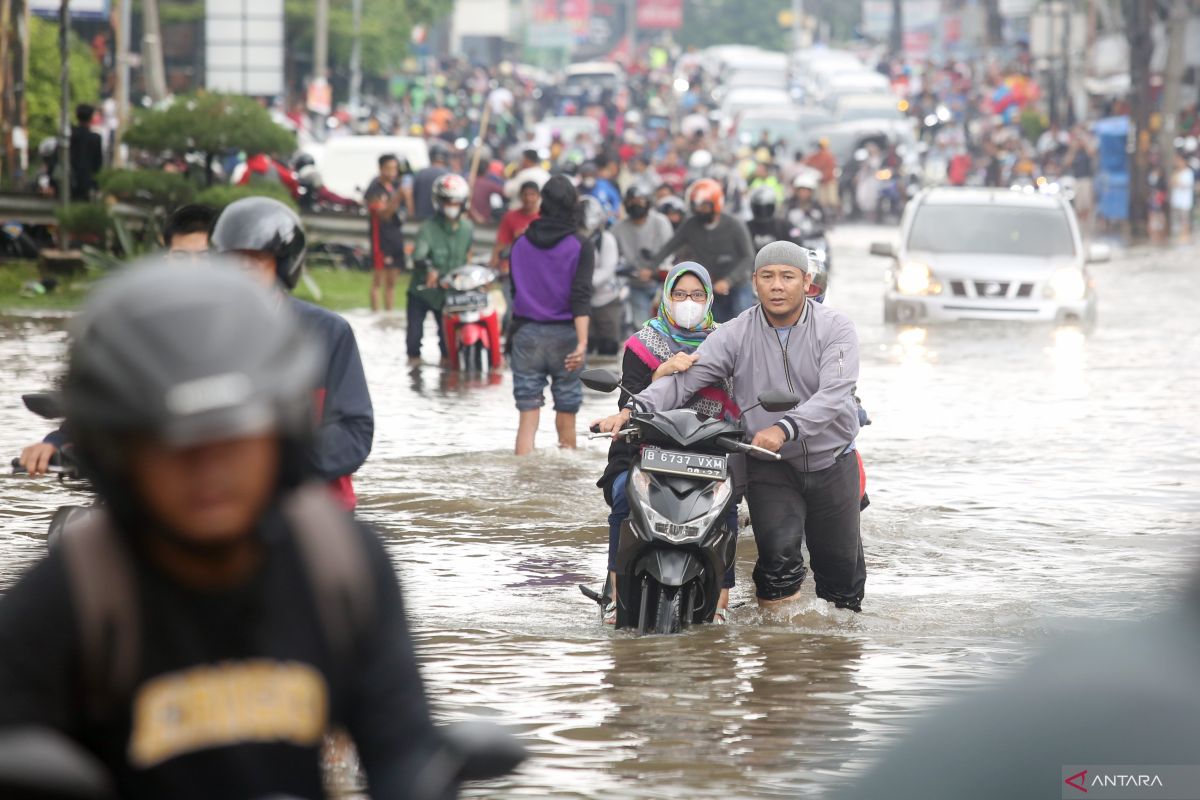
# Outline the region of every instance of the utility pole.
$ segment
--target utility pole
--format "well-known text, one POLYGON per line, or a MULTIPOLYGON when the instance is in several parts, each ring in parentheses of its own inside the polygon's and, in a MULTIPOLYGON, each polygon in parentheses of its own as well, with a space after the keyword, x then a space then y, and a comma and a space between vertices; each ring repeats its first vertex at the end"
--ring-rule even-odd
POLYGON ((361 103, 362 65, 361 35, 362 31, 362 10, 363 0, 353 0, 352 6, 353 22, 353 38, 350 65, 350 104, 356 113, 361 103))
MULTIPOLYGON (((1189 9, 1187 0, 1171 0, 1167 24, 1168 40, 1168 53, 1164 73, 1164 84, 1162 100, 1162 124, 1159 136, 1160 167, 1169 178, 1174 168, 1175 140, 1178 129, 1178 117, 1182 79, 1185 68, 1185 41, 1189 9)), ((1169 237, 1171 231, 1171 213, 1166 213, 1166 232, 1169 237)))
MULTIPOLYGON (((70 121, 69 50, 69 0, 61 0, 59 12, 60 89, 60 133, 58 145, 59 188, 59 198, 61 206, 65 211, 70 202, 70 121)), ((60 249, 66 250, 68 244, 66 230, 60 225, 59 235, 60 249)))
POLYGON ((627 0, 626 5, 626 31, 627 53, 627 73, 633 70, 636 60, 636 50, 635 46, 636 36, 636 28, 637 0, 627 0))
POLYGON ((894 58, 902 58, 904 51, 903 22, 903 4, 902 0, 892 0, 893 15, 892 16, 892 26, 890 34, 889 47, 890 55, 894 58))
POLYGON ((166 98, 168 93, 166 81, 160 22, 158 7, 158 0, 142 0, 143 22, 144 29, 143 40, 143 54, 144 74, 148 91, 154 103, 160 102, 166 98))
POLYGON ((113 165, 119 167, 124 166, 122 154, 122 142, 124 133, 129 120, 130 60, 129 45, 131 37, 132 0, 116 0, 119 4, 118 16, 119 18, 114 45, 116 52, 116 100, 118 108, 118 122, 113 141, 113 165))
MULTIPOLYGON (((12 37, 12 0, 0 0, 0 145, 4 150, 3 167, 8 167, 11 176, 13 160, 12 129, 15 116, 10 110, 11 84, 11 74, 9 56, 9 44, 12 37)), ((0 176, 4 175, 4 169, 0 166, 0 176)))
POLYGON ((793 54, 799 51, 804 46, 803 35, 803 26, 804 4, 803 0, 792 0, 792 50, 793 54))
POLYGON ((329 22, 329 0, 316 0, 316 10, 314 24, 314 47, 313 76, 314 82, 322 82, 327 80, 328 70, 328 44, 329 22))
POLYGON ((1152 98, 1150 82, 1150 65, 1154 46, 1151 30, 1151 16, 1155 4, 1141 0, 1123 0, 1127 39, 1129 43, 1132 153, 1129 190, 1129 218, 1131 237, 1136 240, 1144 239, 1148 232, 1150 119, 1152 111, 1152 98))

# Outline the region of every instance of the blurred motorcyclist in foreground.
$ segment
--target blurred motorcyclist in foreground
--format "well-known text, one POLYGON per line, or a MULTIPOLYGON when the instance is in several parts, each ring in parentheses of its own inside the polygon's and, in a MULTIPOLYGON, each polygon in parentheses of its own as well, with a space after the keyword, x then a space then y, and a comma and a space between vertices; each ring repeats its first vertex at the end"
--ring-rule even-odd
POLYGON ((127 270, 98 287, 74 323, 63 397, 79 457, 104 506, 32 568, 0 602, 0 729, 40 725, 63 733, 97 756, 125 800, 197 797, 324 797, 320 758, 323 737, 333 726, 345 727, 355 742, 374 798, 408 797, 436 745, 393 568, 377 537, 338 508, 312 473, 305 453, 313 439, 312 391, 321 378, 323 357, 289 307, 235 268, 186 269, 161 264, 127 270))

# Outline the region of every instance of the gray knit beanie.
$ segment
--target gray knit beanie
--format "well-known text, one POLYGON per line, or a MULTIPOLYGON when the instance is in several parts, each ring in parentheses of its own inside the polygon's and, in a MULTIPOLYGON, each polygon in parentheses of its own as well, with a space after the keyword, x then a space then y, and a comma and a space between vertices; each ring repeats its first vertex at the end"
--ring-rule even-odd
POLYGON ((807 250, 792 242, 781 240, 766 245, 758 253, 755 259, 754 266, 755 271, 762 267, 769 265, 782 265, 795 267, 807 273, 810 269, 807 250))

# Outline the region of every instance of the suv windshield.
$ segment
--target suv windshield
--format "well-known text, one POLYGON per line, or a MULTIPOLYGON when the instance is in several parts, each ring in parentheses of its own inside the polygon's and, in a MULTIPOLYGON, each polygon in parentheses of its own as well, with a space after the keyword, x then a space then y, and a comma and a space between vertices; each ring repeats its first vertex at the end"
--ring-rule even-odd
POLYGON ((1059 208, 1038 208, 996 205, 940 205, 922 204, 917 211, 908 240, 908 249, 937 253, 992 254, 1044 257, 1072 256, 1076 253, 1067 215, 1059 208))

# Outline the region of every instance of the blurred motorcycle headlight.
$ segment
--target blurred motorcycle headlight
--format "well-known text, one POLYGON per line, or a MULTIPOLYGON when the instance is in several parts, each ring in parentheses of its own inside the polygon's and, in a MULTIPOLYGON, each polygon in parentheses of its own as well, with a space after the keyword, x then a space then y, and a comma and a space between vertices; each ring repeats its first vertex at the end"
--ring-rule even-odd
POLYGON ((1064 267, 1055 271, 1052 276, 1047 287, 1049 296, 1054 299, 1066 302, 1076 302, 1084 299, 1087 292, 1087 279, 1080 269, 1073 267, 1064 267))
POLYGON ((905 261, 895 276, 897 290, 900 294, 909 295, 933 295, 940 294, 942 290, 940 282, 935 279, 929 267, 924 263, 913 261, 905 261))

